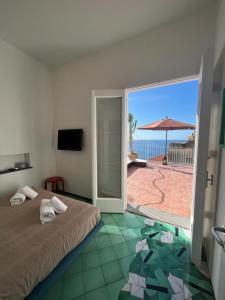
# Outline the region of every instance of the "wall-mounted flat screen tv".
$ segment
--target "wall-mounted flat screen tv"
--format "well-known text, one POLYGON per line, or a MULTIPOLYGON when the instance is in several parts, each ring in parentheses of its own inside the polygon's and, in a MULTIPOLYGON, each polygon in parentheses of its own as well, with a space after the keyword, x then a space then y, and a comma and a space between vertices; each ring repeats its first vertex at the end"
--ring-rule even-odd
POLYGON ((58 150, 65 150, 80 151, 82 150, 83 142, 83 130, 81 129, 64 129, 62 130, 58 130, 58 150))

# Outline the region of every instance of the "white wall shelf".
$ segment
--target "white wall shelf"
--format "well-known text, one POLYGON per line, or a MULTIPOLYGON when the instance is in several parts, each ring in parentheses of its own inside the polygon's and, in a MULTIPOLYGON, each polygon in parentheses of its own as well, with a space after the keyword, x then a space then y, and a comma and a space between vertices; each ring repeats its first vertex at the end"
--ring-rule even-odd
POLYGON ((10 173, 28 169, 29 169, 33 168, 30 165, 30 154, 28 153, 23 153, 21 154, 2 155, 0 155, 0 175, 10 173), (21 165, 19 166, 16 164, 20 163, 21 165))

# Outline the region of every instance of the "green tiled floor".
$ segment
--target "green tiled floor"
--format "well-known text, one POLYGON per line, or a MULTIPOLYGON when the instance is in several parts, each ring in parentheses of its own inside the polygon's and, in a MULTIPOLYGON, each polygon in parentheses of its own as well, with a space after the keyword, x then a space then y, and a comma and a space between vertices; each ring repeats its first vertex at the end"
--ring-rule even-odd
POLYGON ((142 299, 146 300, 153 299, 194 300, 213 299, 213 293, 210 281, 204 275, 200 273, 190 261, 190 243, 188 235, 189 233, 180 228, 176 228, 173 226, 147 219, 145 219, 145 223, 141 231, 137 230, 133 228, 129 230, 125 230, 122 234, 129 237, 133 236, 133 230, 139 236, 139 240, 127 239, 130 249, 136 248, 135 258, 126 256, 120 263, 125 275, 129 272, 129 277, 119 294, 118 300, 133 300, 142 299))
POLYGON ((102 265, 109 262, 113 261, 117 259, 116 253, 113 247, 112 246, 108 246, 110 247, 103 248, 99 250, 99 254, 101 263, 102 265))
MULTIPOLYGON (((183 231, 179 230, 179 239, 175 237, 175 242, 172 247, 169 243, 166 247, 162 247, 159 240, 164 231, 171 231, 175 236, 175 229, 173 226, 163 225, 157 222, 154 226, 146 226, 144 223, 145 218, 134 214, 127 213, 123 215, 119 214, 102 214, 102 219, 105 224, 95 238, 85 249, 58 281, 54 285, 49 291, 44 300, 113 300, 124 299, 135 300, 139 299, 123 288, 128 282, 128 277, 129 271, 138 274, 142 273, 146 278, 146 286, 143 299, 172 299, 170 295, 161 293, 151 289, 151 287, 160 285, 165 286, 171 293, 171 287, 168 283, 168 275, 165 270, 172 270, 173 275, 184 279, 193 283, 191 290, 193 293, 197 293, 195 283, 204 290, 210 290, 210 283, 192 266, 184 272, 180 270, 180 266, 189 260, 188 251, 179 256, 179 252, 184 244, 189 245, 183 231), (149 251, 141 251, 136 254, 136 244, 144 238, 149 239, 149 251), (164 269, 160 267, 163 264, 164 269)), ((213 299, 208 295, 198 294, 199 298, 194 297, 191 299, 213 299)))
POLYGON ((89 300, 93 299, 100 300, 117 300, 121 289, 127 280, 129 266, 135 255, 135 246, 138 240, 138 230, 139 234, 144 225, 144 218, 127 213, 125 215, 115 214, 102 214, 101 217, 105 224, 96 237, 85 249, 64 274, 54 285, 49 291, 44 300, 89 300))
POLYGON ((88 253, 85 253, 81 255, 82 262, 82 266, 83 270, 88 270, 88 269, 96 267, 100 265, 101 264, 100 260, 100 256, 99 255, 98 250, 95 250, 88 253))

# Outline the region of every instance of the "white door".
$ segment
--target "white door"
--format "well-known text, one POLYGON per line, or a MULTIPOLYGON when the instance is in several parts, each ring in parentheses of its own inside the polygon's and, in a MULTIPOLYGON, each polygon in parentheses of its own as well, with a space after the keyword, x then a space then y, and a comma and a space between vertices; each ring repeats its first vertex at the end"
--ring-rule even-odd
POLYGON ((205 194, 207 174, 208 151, 209 137, 210 111, 211 106, 212 66, 212 57, 211 52, 209 49, 204 55, 202 59, 201 64, 199 78, 199 94, 198 107, 196 119, 196 140, 194 161, 193 184, 192 206, 191 229, 192 237, 191 254, 191 258, 193 263, 200 267, 201 261, 203 237, 204 210, 205 204, 205 194))
POLYGON ((93 161, 92 187, 93 191, 93 203, 103 212, 107 212, 124 213, 126 206, 126 195, 125 182, 127 165, 126 167, 126 139, 125 135, 126 121, 126 102, 123 90, 97 90, 93 92, 93 151, 92 155, 93 161))
MULTIPOLYGON (((225 274, 225 252, 223 248, 214 239, 212 255, 211 274, 211 278, 216 300, 225 300, 225 286, 224 282, 225 274)), ((216 215, 215 226, 223 227, 225 224, 225 211, 224 190, 225 184, 224 186, 225 170, 225 156, 224 149, 221 149, 220 154, 220 161, 219 182, 218 189, 217 194, 218 192, 216 207, 216 215)), ((221 114, 222 103, 220 103, 223 98, 223 106, 225 99, 225 89, 224 91, 225 84, 225 50, 218 63, 217 69, 222 69, 221 75, 219 71, 220 80, 218 85, 217 83, 217 98, 215 99, 218 103, 218 109, 221 114)), ((220 117, 218 117, 218 123, 220 123, 220 117)))
POLYGON ((213 79, 212 102, 211 106, 210 123, 209 143, 208 160, 207 169, 208 177, 205 198, 204 222, 203 233, 203 246, 207 261, 208 268, 210 275, 212 268, 212 262, 213 248, 214 240, 211 231, 212 227, 215 225, 216 209, 217 192, 218 178, 220 158, 219 139, 220 134, 222 95, 221 82, 222 80, 221 67, 222 66, 218 65, 214 72, 213 79))

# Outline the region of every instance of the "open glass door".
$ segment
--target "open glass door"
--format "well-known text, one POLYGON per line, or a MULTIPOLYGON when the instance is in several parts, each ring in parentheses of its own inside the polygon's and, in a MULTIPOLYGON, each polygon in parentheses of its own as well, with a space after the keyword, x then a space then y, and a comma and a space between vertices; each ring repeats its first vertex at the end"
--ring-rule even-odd
POLYGON ((125 127, 126 121, 125 113, 126 109, 124 91, 122 90, 102 90, 102 91, 93 91, 93 149, 92 153, 93 161, 93 172, 92 176, 93 194, 93 203, 103 212, 108 212, 123 213, 126 205, 125 187, 126 169, 126 149, 125 127))
MULTIPOLYGON (((213 253, 214 250, 220 248, 220 246, 214 245, 214 239, 211 231, 212 227, 216 225, 216 216, 218 181, 219 175, 220 155, 219 140, 220 136, 221 116, 222 99, 225 98, 225 92, 222 97, 222 77, 222 63, 223 62, 219 61, 213 72, 213 83, 212 98, 213 100, 211 106, 210 125, 209 140, 208 163, 207 169, 208 173, 208 182, 206 190, 205 200, 204 221, 204 232, 203 247, 207 262, 209 273, 211 276, 212 272, 212 262, 214 254, 213 253)), ((216 261, 218 261, 218 254, 216 254, 216 261)))
POLYGON ((196 264, 199 268, 201 263, 203 239, 204 207, 205 209, 205 194, 207 178, 207 168, 208 154, 209 136, 210 118, 211 102, 212 74, 212 57, 211 52, 209 49, 204 55, 201 62, 200 72, 199 79, 199 94, 198 109, 196 119, 196 140, 194 160, 193 185, 192 208, 191 229, 192 237, 191 254, 192 262, 196 264))

